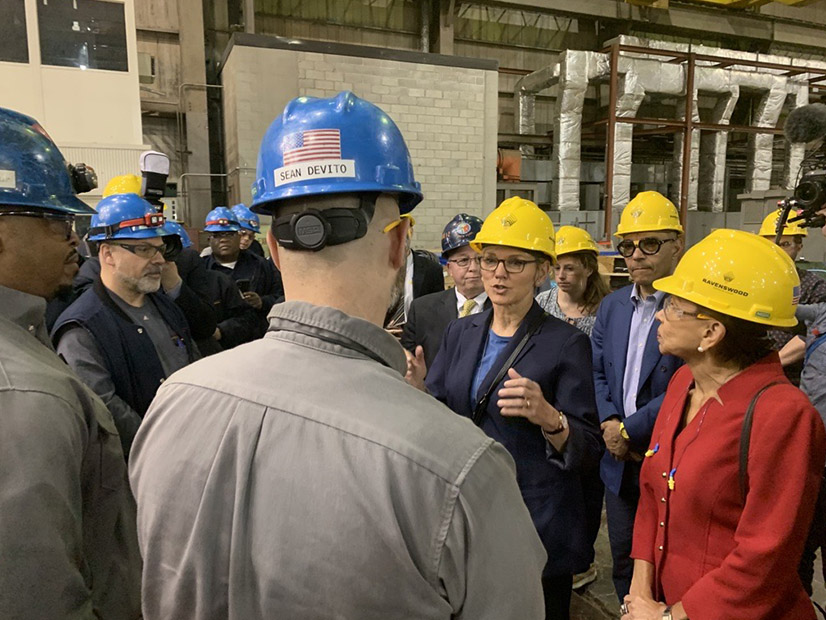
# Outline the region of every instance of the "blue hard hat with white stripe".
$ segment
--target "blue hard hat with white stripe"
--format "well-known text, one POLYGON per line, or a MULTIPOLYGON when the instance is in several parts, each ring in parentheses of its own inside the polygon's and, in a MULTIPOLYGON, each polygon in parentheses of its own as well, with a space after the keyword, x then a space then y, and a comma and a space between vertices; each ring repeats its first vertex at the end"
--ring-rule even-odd
POLYGON ((157 212, 151 204, 136 194, 115 194, 101 200, 98 204, 96 213, 92 216, 88 239, 90 241, 101 241, 121 239, 142 239, 166 236, 176 234, 165 226, 165 220, 163 215, 157 212))
POLYGON ((276 209, 280 201, 303 196, 349 193, 385 193, 397 195, 401 214, 409 213, 423 198, 420 185, 415 179, 411 159, 402 134, 392 119, 381 108, 345 90, 332 98, 300 97, 291 101, 265 133, 259 152, 256 180, 252 188, 253 212, 269 214, 276 209))

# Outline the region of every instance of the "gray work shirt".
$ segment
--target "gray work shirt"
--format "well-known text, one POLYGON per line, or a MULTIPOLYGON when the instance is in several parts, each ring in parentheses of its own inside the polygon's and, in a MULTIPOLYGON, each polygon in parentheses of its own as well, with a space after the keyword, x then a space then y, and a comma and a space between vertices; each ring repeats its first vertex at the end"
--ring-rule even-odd
POLYGON ((130 620, 140 617, 140 565, 135 526, 135 506, 127 482, 123 455, 112 417, 101 400, 90 391, 52 349, 44 323, 45 300, 0 285, 0 519, 0 619, 101 619, 130 620))
POLYGON ((544 618, 541 574, 547 558, 516 484, 514 463, 506 450, 467 421, 404 382, 405 356, 395 339, 375 325, 333 309, 295 301, 274 306, 265 338, 201 360, 170 377, 161 387, 135 439, 129 475, 138 504, 138 529, 144 561, 143 606, 146 619, 241 620, 276 618, 382 620, 391 618, 525 620, 544 618))

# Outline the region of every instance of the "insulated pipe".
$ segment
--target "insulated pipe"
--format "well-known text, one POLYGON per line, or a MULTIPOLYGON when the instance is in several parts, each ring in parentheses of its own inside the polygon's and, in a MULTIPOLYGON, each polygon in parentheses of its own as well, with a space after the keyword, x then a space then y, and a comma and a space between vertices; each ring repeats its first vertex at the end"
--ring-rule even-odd
MULTIPOLYGON (((716 131, 702 134, 700 146, 699 176, 705 181, 699 186, 698 203, 698 209, 719 212, 724 211, 726 156, 727 152, 728 132, 716 131)), ((734 84, 729 86, 727 94, 720 95, 712 113, 711 122, 723 125, 729 124, 740 93, 739 85, 734 84)), ((698 69, 698 78, 703 72, 698 69)))
MULTIPOLYGON (((774 133, 754 133, 749 135, 749 155, 747 167, 746 188, 746 193, 769 190, 771 181, 774 133)), ((759 127, 776 127, 781 112, 787 95, 786 78, 781 76, 772 76, 776 80, 772 87, 761 98, 753 124, 759 127)))
MULTIPOLYGON (((783 185, 785 189, 793 190, 797 184, 800 174, 801 165, 805 157, 806 144, 791 144, 787 142, 786 147, 786 155, 784 163, 784 178, 783 185)), ((809 87, 808 82, 790 81, 789 87, 790 95, 794 99, 793 108, 797 108, 808 104, 809 100, 809 87)))

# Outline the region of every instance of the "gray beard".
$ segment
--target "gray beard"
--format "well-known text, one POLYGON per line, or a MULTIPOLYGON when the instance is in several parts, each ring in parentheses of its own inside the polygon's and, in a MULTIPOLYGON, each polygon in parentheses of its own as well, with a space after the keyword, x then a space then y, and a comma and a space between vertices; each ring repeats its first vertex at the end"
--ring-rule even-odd
POLYGON ((154 279, 147 276, 143 276, 139 278, 124 275, 120 273, 116 273, 116 275, 121 282, 134 291, 144 294, 156 293, 160 287, 160 279, 154 279))

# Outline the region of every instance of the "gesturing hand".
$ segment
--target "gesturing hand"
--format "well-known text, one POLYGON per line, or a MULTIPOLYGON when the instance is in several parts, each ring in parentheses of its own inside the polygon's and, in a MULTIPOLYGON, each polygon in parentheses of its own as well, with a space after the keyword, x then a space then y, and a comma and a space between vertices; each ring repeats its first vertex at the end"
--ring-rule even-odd
POLYGON ((503 416, 523 417, 548 431, 556 431, 561 425, 561 413, 546 401, 538 383, 519 374, 514 368, 510 368, 508 372, 509 379, 504 382, 503 387, 499 390, 497 403, 503 416))
POLYGON ((420 345, 415 348, 415 356, 405 349, 405 353, 407 360, 407 371, 405 377, 406 381, 411 385, 421 390, 425 391, 424 381, 427 373, 427 369, 423 349, 420 345))

